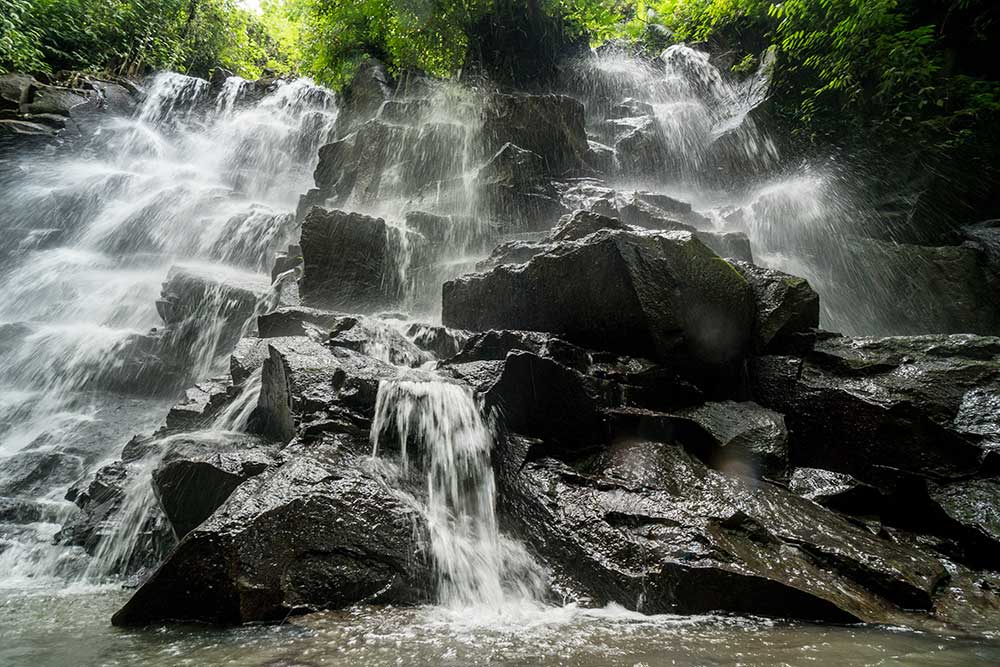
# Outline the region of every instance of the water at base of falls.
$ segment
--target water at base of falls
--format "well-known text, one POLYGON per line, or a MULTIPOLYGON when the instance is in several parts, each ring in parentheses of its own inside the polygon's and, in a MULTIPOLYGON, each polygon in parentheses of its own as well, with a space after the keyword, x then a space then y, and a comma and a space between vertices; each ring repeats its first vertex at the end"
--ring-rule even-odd
POLYGON ((462 624, 459 614, 443 617, 436 610, 368 607, 291 618, 281 625, 220 629, 204 627, 160 627, 145 631, 111 628, 105 620, 126 600, 126 592, 40 594, 6 598, 0 590, 0 663, 7 667, 65 667, 69 665, 171 667, 192 663, 201 667, 299 665, 321 665, 333 667, 391 667, 403 664, 416 667, 515 665, 594 667, 698 667, 739 664, 748 667, 782 667, 806 664, 817 667, 991 667, 1000 661, 1000 643, 886 629, 779 623, 760 619, 710 616, 643 616, 620 609, 588 610, 559 609, 530 623, 462 624))
POLYGON ((545 576, 521 544, 500 534, 496 513, 496 485, 491 459, 493 432, 470 388, 430 376, 417 379, 403 379, 380 382, 371 434, 374 457, 396 451, 404 480, 411 473, 425 480, 416 502, 426 520, 429 537, 429 549, 436 574, 437 602, 450 611, 488 617, 517 617, 542 610, 545 576))

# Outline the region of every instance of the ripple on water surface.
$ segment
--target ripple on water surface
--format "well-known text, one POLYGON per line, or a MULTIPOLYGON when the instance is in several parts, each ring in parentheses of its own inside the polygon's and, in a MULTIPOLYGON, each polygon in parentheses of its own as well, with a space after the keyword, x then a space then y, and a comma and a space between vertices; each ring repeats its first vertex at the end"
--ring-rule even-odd
POLYGON ((6 667, 124 666, 128 665, 213 667, 227 665, 285 667, 321 665, 363 667, 398 665, 517 665, 601 667, 631 667, 739 665, 765 667, 812 665, 837 667, 884 666, 968 666, 1000 664, 1000 643, 865 627, 833 627, 778 623, 760 619, 713 617, 644 616, 619 609, 583 610, 572 608, 527 610, 522 616, 493 618, 432 608, 400 609, 367 607, 295 618, 283 625, 216 629, 201 627, 155 627, 143 630, 111 628, 108 618, 128 594, 115 590, 88 588, 58 592, 0 592, 0 663, 6 667))

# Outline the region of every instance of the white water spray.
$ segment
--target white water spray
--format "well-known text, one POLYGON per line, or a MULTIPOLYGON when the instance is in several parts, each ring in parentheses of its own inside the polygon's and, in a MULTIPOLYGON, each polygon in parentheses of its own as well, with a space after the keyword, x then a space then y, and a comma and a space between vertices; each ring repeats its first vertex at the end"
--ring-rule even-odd
POLYGON ((431 552, 437 577, 437 601, 448 608, 491 615, 509 614, 518 608, 539 606, 544 582, 542 573, 520 544, 506 538, 500 532, 496 515, 496 485, 490 458, 493 441, 492 431, 470 388, 434 378, 426 379, 384 381, 380 384, 371 435, 374 456, 384 455, 397 448, 404 476, 413 469, 425 479, 423 510, 428 526, 431 552))

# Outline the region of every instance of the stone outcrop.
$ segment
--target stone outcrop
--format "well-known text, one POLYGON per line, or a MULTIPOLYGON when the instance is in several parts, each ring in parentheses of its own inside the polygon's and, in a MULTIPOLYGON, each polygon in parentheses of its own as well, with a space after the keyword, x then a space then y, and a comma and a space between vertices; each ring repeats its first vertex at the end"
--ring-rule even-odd
POLYGON ((402 248, 399 237, 383 220, 359 214, 313 208, 303 222, 301 243, 304 265, 299 287, 302 298, 307 305, 336 309, 372 310, 392 305, 399 297, 400 288, 399 263, 402 248))
POLYGON ((579 242, 561 244, 521 265, 502 265, 487 273, 470 275, 444 284, 444 325, 479 331, 490 329, 524 329, 551 332, 581 345, 713 368, 739 363, 748 348, 754 308, 749 287, 741 275, 686 231, 669 233, 602 231, 579 242))
POLYGON ((425 600, 431 575, 414 526, 422 526, 419 515, 344 451, 355 446, 337 439, 302 453, 283 466, 254 477, 239 487, 210 519, 188 533, 165 562, 112 619, 119 627, 174 620, 229 624, 282 620, 292 613, 362 604, 411 604, 425 600))

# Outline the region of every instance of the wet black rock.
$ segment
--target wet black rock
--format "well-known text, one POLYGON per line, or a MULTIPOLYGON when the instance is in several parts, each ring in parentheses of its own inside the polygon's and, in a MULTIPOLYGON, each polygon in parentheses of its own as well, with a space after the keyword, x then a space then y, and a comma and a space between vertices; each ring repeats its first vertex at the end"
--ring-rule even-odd
POLYGON ((521 148, 541 156, 548 172, 557 175, 578 169, 585 165, 589 148, 584 124, 584 107, 578 100, 560 95, 500 94, 491 98, 484 113, 483 124, 483 133, 488 151, 495 153, 507 143, 512 143, 521 148))
POLYGON ((849 475, 820 469, 803 467, 795 469, 789 481, 789 489, 796 494, 830 508, 844 513, 858 515, 881 513, 884 503, 883 494, 873 486, 864 483, 849 475))
POLYGON ((268 291, 269 283, 255 274, 234 274, 188 266, 172 266, 161 289, 161 298, 156 302, 157 311, 166 325, 178 328, 189 323, 192 327, 220 318, 224 320, 227 329, 236 328, 235 333, 256 310, 260 301, 268 291))
POLYGON ((819 327, 820 298, 805 279, 740 261, 734 261, 733 265, 747 280, 753 293, 757 313, 754 326, 754 349, 759 352, 770 349, 780 350, 794 343, 796 334, 806 334, 819 327))
POLYGON ((484 394, 485 405, 501 417, 504 427, 518 434, 543 439, 545 446, 542 451, 551 454, 556 452, 576 456, 607 441, 607 430, 601 408, 604 399, 600 395, 601 383, 590 381, 581 373, 557 362, 528 352, 515 351, 506 355, 501 375, 484 394))
POLYGON ((930 609, 939 586, 947 580, 947 572, 935 558, 875 536, 817 505, 770 484, 713 471, 691 457, 678 445, 625 439, 578 469, 547 459, 501 470, 500 506, 509 530, 522 537, 553 570, 556 591, 596 605, 614 601, 647 613, 700 613, 719 611, 811 620, 893 622, 904 617, 908 609, 930 609))
POLYGON ((251 417, 252 430, 283 443, 295 437, 297 431, 310 425, 323 430, 367 433, 374 410, 379 381, 394 377, 399 373, 395 367, 350 349, 323 345, 304 337, 266 339, 268 356, 263 363, 262 386, 257 407, 251 417))
POLYGON ((598 141, 588 140, 588 146, 587 165, 601 174, 611 174, 615 172, 617 168, 617 157, 614 148, 598 141))
POLYGON ((878 324, 880 333, 899 335, 912 335, 955 332, 988 335, 1000 335, 1000 309, 996 295, 997 282, 984 254, 975 247, 952 246, 932 247, 884 242, 867 239, 853 239, 848 246, 851 256, 873 268, 858 275, 838 275, 837 279, 851 285, 858 292, 885 296, 879 303, 878 324))
POLYGON ((788 455, 788 432, 782 415, 751 402, 711 402, 672 413, 677 438, 713 468, 734 474, 741 474, 752 477, 765 476, 774 479, 787 477, 788 455))
POLYGON ((329 334, 345 316, 341 313, 300 306, 284 306, 264 315, 259 316, 257 321, 258 333, 261 338, 269 338, 295 336, 309 336, 321 340, 327 338, 329 334))
POLYGON ((748 262, 753 262, 753 257, 749 239, 744 232, 729 232, 695 231, 695 236, 724 259, 748 262))
POLYGON ((338 443, 312 447, 284 465, 257 476, 242 484, 208 520, 186 535, 163 564, 112 619, 117 626, 134 626, 167 621, 196 621, 224 624, 282 620, 290 614, 328 608, 345 608, 357 604, 411 604, 425 600, 431 574, 420 546, 423 526, 419 513, 389 490, 386 484, 342 452, 338 443))
POLYGON ((412 341, 396 326, 380 318, 345 316, 338 321, 331 331, 329 339, 329 345, 350 349, 395 365, 417 367, 431 360, 431 356, 412 341))
POLYGON ((750 370, 755 400, 784 414, 791 434, 790 455, 793 465, 818 468, 850 474, 865 482, 877 483, 891 470, 935 480, 957 479, 980 473, 989 463, 1000 421, 991 397, 1000 394, 1000 339, 964 335, 875 338, 827 337, 817 343, 815 351, 802 357, 768 356, 753 359, 750 370))
POLYGON ((929 497, 945 516, 948 524, 946 530, 959 540, 964 552, 958 555, 965 561, 986 568, 994 568, 1000 556, 1000 478, 965 480, 948 484, 930 484, 929 497))
POLYGON ((632 118, 647 115, 652 115, 654 112, 653 106, 648 103, 634 98, 626 98, 611 108, 607 117, 610 119, 623 118, 632 118))
POLYGON ((477 188, 478 204, 483 214, 495 222, 504 233, 517 233, 543 231, 548 231, 561 217, 570 212, 559 199, 557 192, 547 186, 519 187, 502 184, 481 183, 477 188))
POLYGON ((343 89, 341 107, 338 119, 338 134, 343 137, 365 122, 375 117, 384 103, 393 96, 392 81, 384 65, 376 59, 368 59, 361 63, 351 82, 343 89))
POLYGON ((23 450, 3 459, 3 465, 0 471, 0 496, 22 496, 30 498, 39 497, 54 488, 65 487, 78 479, 85 472, 83 457, 70 453, 54 451, 23 450))
POLYGON ((469 332, 456 329, 452 329, 439 325, 432 325, 420 323, 414 323, 407 328, 406 334, 417 347, 432 354, 439 359, 447 359, 456 355, 463 349, 470 337, 469 332))
POLYGON ((467 275, 443 285, 443 324, 476 331, 492 329, 519 329, 549 332, 586 347, 651 357, 694 368, 711 369, 738 364, 749 346, 754 306, 749 287, 741 275, 689 233, 668 233, 601 231, 577 242, 561 244, 521 265, 502 265, 487 273, 467 275), (587 281, 579 281, 579 275, 588 275, 587 281))
POLYGON ((547 237, 549 242, 572 241, 578 240, 603 229, 613 229, 624 230, 629 229, 620 220, 584 210, 578 210, 573 213, 560 219, 558 224, 547 237))
POLYGON ((667 144, 660 125, 652 115, 635 116, 608 121, 606 130, 614 147, 622 173, 627 176, 660 177, 675 177, 676 173, 670 173, 676 165, 667 144))
POLYGON ((301 240, 304 268, 299 287, 305 305, 336 309, 347 309, 368 311, 391 306, 398 298, 400 289, 398 267, 399 238, 389 229, 384 220, 359 214, 313 208, 308 214, 303 224, 301 240))
POLYGON ((160 506, 170 523, 177 538, 181 538, 211 516, 240 484, 276 464, 278 460, 277 449, 249 436, 193 435, 171 438, 159 464, 152 474, 152 485, 160 506))
POLYGON ((540 155, 508 142, 501 147, 479 170, 476 177, 479 182, 485 184, 497 184, 517 187, 534 185, 543 180, 545 173, 545 161, 540 155))
POLYGON ((230 376, 234 386, 243 386, 254 373, 262 368, 264 362, 268 357, 268 339, 245 337, 238 342, 230 356, 230 376))
POLYGON ((89 554, 94 555, 110 540, 122 540, 120 529, 123 520, 141 520, 138 526, 128 526, 127 530, 135 532, 132 548, 101 564, 104 575, 135 575, 159 564, 175 541, 169 525, 157 506, 147 507, 140 516, 124 516, 128 499, 141 498, 142 487, 149 488, 149 470, 143 456, 156 447, 156 441, 150 438, 134 440, 125 447, 144 451, 141 456, 137 451, 131 461, 118 461, 100 468, 90 481, 83 481, 70 488, 66 496, 80 508, 62 527, 56 538, 59 544, 82 547, 89 554))
POLYGON ((194 431, 208 426, 218 410, 229 401, 232 384, 225 378, 204 381, 185 389, 183 398, 171 408, 166 417, 166 428, 175 431, 194 431))

